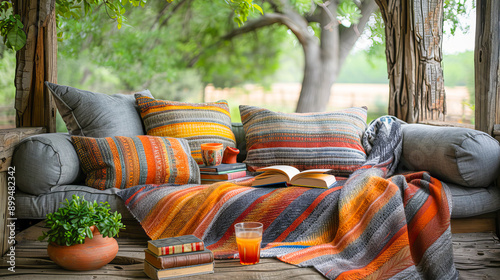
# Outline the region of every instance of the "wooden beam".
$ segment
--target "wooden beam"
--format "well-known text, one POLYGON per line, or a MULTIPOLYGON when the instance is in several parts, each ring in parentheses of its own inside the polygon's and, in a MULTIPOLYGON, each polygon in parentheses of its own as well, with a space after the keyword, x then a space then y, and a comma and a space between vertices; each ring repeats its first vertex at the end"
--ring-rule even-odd
POLYGON ((461 218, 451 219, 451 229, 452 233, 470 233, 487 232, 491 232, 496 233, 496 225, 497 213, 489 213, 481 215, 467 218, 461 218))
POLYGON ((475 62, 475 126, 477 130, 480 130, 492 135, 495 124, 500 124, 500 86, 499 82, 500 72, 500 55, 500 1, 496 0, 478 0, 476 11, 476 32, 474 62, 475 62))
POLYGON ((44 85, 45 81, 56 83, 57 71, 56 61, 57 55, 57 40, 55 10, 55 0, 37 0, 31 1, 13 0, 14 13, 20 15, 27 35, 27 42, 25 46, 16 53, 16 74, 15 78, 16 94, 15 106, 16 112, 16 127, 28 127, 41 126, 46 128, 48 132, 56 132, 56 111, 55 103, 51 95, 44 85))

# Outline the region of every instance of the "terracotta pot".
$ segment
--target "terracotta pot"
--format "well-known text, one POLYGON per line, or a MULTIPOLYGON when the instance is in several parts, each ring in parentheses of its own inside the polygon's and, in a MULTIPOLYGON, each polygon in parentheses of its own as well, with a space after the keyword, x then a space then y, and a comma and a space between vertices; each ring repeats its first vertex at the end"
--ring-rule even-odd
POLYGON ((118 251, 118 246, 117 241, 113 238, 103 237, 95 227, 93 233, 93 239, 86 238, 84 244, 77 244, 70 246, 62 246, 52 243, 49 244, 47 249, 50 259, 60 266, 66 269, 79 271, 94 270, 98 269, 107 264, 114 259, 118 251))

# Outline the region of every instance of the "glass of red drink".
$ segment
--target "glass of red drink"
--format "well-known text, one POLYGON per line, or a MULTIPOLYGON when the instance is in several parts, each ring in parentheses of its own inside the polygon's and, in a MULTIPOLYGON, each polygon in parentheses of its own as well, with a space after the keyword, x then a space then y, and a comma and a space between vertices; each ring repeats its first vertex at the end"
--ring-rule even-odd
POLYGON ((237 242, 240 259, 240 264, 245 265, 251 265, 259 263, 260 257, 260 249, 262 240, 263 224, 258 222, 243 222, 235 225, 236 241, 237 242))

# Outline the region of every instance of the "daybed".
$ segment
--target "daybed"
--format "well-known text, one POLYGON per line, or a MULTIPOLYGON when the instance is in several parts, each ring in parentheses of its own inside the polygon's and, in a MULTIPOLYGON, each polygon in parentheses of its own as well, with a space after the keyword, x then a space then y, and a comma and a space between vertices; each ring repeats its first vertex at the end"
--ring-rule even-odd
MULTIPOLYGON (((133 96, 109 96, 46 83, 57 100, 58 108, 71 134, 91 137, 74 137, 61 133, 37 135, 25 139, 17 146, 13 156, 13 164, 16 169, 16 217, 42 219, 46 214, 55 211, 63 200, 77 193, 90 200, 107 201, 126 218, 137 218, 153 239, 196 229, 216 251, 218 257, 234 257, 228 225, 240 218, 230 216, 241 210, 235 201, 240 199, 255 218, 267 219, 277 235, 267 245, 264 256, 276 256, 289 263, 314 266, 327 277, 336 278, 340 270, 331 267, 346 268, 349 273, 364 261, 374 265, 387 262, 371 258, 388 253, 393 263, 388 269, 404 268, 396 275, 407 277, 417 272, 428 277, 457 278, 451 258, 444 257, 452 253, 448 217, 461 219, 500 210, 500 189, 496 184, 500 167, 500 144, 492 137, 482 132, 461 128, 437 127, 415 124, 401 124, 399 120, 389 117, 378 119, 366 129, 366 108, 354 108, 340 111, 332 122, 330 113, 299 115, 276 113, 266 109, 249 106, 240 106, 243 123, 230 123, 228 105, 224 102, 213 103, 213 114, 222 114, 227 130, 204 139, 204 131, 193 142, 210 141, 236 146, 242 151, 238 161, 245 161, 250 171, 280 157, 286 162, 302 157, 299 167, 310 168, 310 162, 329 162, 333 160, 339 180, 345 182, 340 199, 335 189, 323 195, 321 190, 294 189, 279 191, 287 201, 280 204, 280 194, 275 198, 268 218, 258 216, 269 211, 256 201, 265 198, 274 190, 252 191, 244 186, 226 185, 218 191, 218 184, 211 187, 196 187, 199 180, 198 168, 194 160, 201 157, 192 142, 173 138, 154 145, 174 147, 191 152, 192 157, 187 156, 183 165, 170 170, 179 179, 186 170, 190 173, 179 187, 136 184, 150 174, 150 170, 124 177, 125 163, 119 161, 133 153, 129 138, 139 135, 161 133, 173 125, 183 125, 177 118, 204 124, 198 129, 221 125, 221 120, 211 121, 203 105, 155 100, 147 90, 133 96), (303 134, 306 140, 317 119, 329 119, 314 135, 315 147, 308 147, 310 140, 298 144, 302 150, 288 150, 291 137, 287 133, 303 134), (317 214, 300 232, 299 243, 285 244, 288 233, 296 231, 298 224, 286 226, 281 220, 296 216, 308 219, 317 214), (122 165, 112 174, 102 171, 96 175, 89 166, 100 168, 107 160, 122 165), (336 150, 323 149, 322 142, 326 139, 347 138, 336 150), (408 171, 426 171, 439 180, 435 180, 423 173, 378 180, 382 176, 408 171), (346 224, 346 217, 355 218, 359 224, 370 225, 361 234, 346 224), (353 123, 341 130, 332 132, 331 127, 350 118, 353 123), (338 247, 352 237, 358 244, 347 251, 338 247), (321 248, 338 225, 339 231, 333 244, 321 248), (333 255, 336 250, 351 254, 339 259, 353 263, 341 264, 333 255), (277 119, 285 124, 285 133, 273 134, 277 119), (194 225, 190 215, 202 215, 204 225, 194 225), (397 260, 398 254, 391 250, 397 247, 406 259, 411 248, 411 259, 397 260), (391 200, 384 201, 372 196, 379 191, 381 195, 386 191, 391 200), (103 149, 109 141, 125 147, 120 151, 114 148, 103 149), (306 244, 319 244, 299 254, 293 254, 306 244), (269 143, 257 143, 259 134, 270 137, 269 143), (311 206, 316 202, 328 212, 319 212, 311 206), (369 205, 366 212, 352 213, 347 209, 360 209, 369 205), (287 206, 287 214, 282 217, 285 205, 297 205, 298 212, 287 206), (158 230, 163 221, 170 221, 170 228, 158 230), (375 248, 390 238, 392 243, 383 248, 375 248), (334 204, 338 203, 342 217, 337 218, 334 204), (309 198, 301 201, 294 199, 307 192, 309 198), (182 198, 201 190, 192 200, 182 198), (110 186, 123 186, 133 187, 124 191, 110 186), (375 214, 373 223, 363 217, 375 214), (101 137, 124 136, 110 141, 101 137), (204 202, 217 210, 203 209, 204 202), (175 222, 176 215, 189 220, 175 222), (392 239, 402 242, 398 248, 392 239), (349 134, 351 128, 360 135, 349 134), (364 186, 381 189, 364 190, 364 186), (149 206, 136 209, 141 203, 149 206), (181 113, 169 111, 181 108, 181 113), (302 120, 306 125, 295 125, 302 120), (402 192, 402 197, 397 198, 397 192, 402 192), (400 185, 395 189, 389 184, 400 185), (351 201, 363 206, 351 205, 351 201)), ((140 136, 134 140, 143 153, 149 149, 140 136)), ((164 164, 151 158, 146 160, 149 168, 164 164)), ((140 158, 128 162, 140 162, 140 158)))
MULTIPOLYGON (((490 136, 482 132, 464 128, 439 127, 417 124, 403 125, 403 150, 398 168, 399 172, 412 170, 421 171, 429 171, 431 175, 447 183, 452 195, 453 208, 451 218, 462 218, 475 216, 500 210, 500 187, 496 186, 496 179, 500 174, 500 147, 497 141, 490 136)), ((108 201, 113 209, 117 210, 127 218, 132 218, 120 199, 114 194, 120 190, 112 188, 101 191, 84 185, 84 175, 81 169, 79 160, 71 141, 71 136, 67 133, 46 133, 26 138, 18 145, 13 156, 13 164, 16 168, 16 216, 20 219, 43 219, 47 213, 55 211, 66 198, 71 198, 73 194, 84 195, 88 200, 108 201)), ((108 96, 67 87, 52 85, 51 90, 55 91, 58 98, 58 106, 74 134, 87 135, 95 135, 99 137, 117 136, 116 128, 120 126, 128 128, 127 134, 145 134, 137 112, 131 104, 135 103, 133 96, 116 95, 114 100, 108 96), (99 116, 100 111, 117 110, 121 119, 105 119, 107 116, 99 116), (80 124, 72 115, 87 115, 79 118, 80 124), (86 131, 82 131, 81 127, 85 127, 86 131)), ((232 130, 236 138, 236 145, 241 151, 237 161, 244 161, 246 154, 245 132, 241 123, 232 123, 232 130)), ((150 95, 148 91, 141 93, 150 95)))

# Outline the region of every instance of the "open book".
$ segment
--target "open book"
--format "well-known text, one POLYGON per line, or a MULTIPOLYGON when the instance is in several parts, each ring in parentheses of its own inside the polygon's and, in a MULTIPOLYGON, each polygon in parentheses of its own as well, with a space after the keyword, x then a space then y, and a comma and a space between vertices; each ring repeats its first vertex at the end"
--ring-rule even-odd
POLYGON ((258 169, 255 171, 261 172, 265 172, 255 177, 255 180, 252 184, 252 186, 284 186, 289 185, 310 187, 323 188, 329 188, 336 184, 335 176, 323 173, 330 171, 330 169, 311 169, 300 172, 297 168, 291 166, 281 165, 277 165, 258 169))

